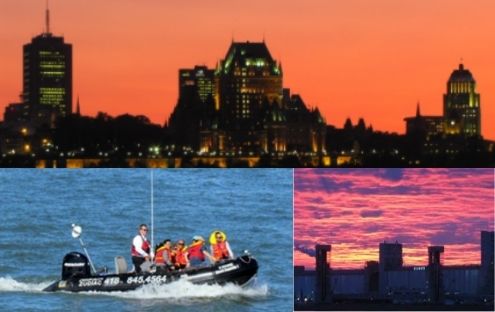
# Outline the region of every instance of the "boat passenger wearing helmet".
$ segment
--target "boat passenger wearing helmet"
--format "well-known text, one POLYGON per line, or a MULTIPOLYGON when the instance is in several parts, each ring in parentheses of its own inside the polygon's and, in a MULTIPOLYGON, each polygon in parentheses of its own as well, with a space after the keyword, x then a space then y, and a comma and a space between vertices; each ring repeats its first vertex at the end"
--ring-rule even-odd
POLYGON ((190 266, 204 266, 207 257, 211 263, 214 263, 213 257, 207 252, 205 245, 205 239, 201 236, 198 235, 193 237, 193 241, 191 245, 189 245, 187 250, 190 266))
POLYGON ((234 255, 227 240, 225 233, 220 231, 215 231, 210 235, 211 253, 215 261, 215 262, 219 262, 223 260, 229 259, 233 259, 234 255))
POLYGON ((150 261, 152 257, 150 253, 150 245, 148 241, 146 236, 148 231, 146 224, 141 224, 139 227, 139 231, 132 241, 131 250, 132 261, 134 265, 136 273, 142 273, 141 266, 145 261, 150 261))
POLYGON ((174 266, 179 269, 183 269, 189 266, 188 255, 187 248, 185 245, 185 241, 181 239, 177 241, 177 242, 174 246, 173 251, 175 256, 174 259, 174 266))
POLYGON ((173 270, 175 269, 174 264, 172 260, 172 248, 170 239, 167 239, 163 241, 163 242, 157 249, 156 251, 155 262, 157 266, 162 266, 166 268, 168 270, 173 270))

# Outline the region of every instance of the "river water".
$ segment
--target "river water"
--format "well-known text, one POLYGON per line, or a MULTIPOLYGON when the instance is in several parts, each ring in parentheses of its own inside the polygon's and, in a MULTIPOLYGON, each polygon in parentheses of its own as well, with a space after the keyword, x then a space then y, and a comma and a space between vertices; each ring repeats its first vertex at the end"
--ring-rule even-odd
POLYGON ((82 251, 79 241, 71 237, 71 223, 77 223, 83 227, 82 238, 96 267, 106 266, 113 271, 113 256, 123 255, 130 264, 130 243, 140 223, 150 224, 151 169, 96 169, 92 170, 0 170, 0 310, 47 311, 181 311, 291 311, 293 302, 292 241, 292 170, 270 169, 213 169, 153 170, 154 190, 154 233, 155 243, 166 238, 174 240, 182 238, 189 242, 193 235, 201 235, 207 239, 213 229, 225 230, 234 253, 239 254, 247 249, 258 260, 260 267, 255 283, 246 288, 230 285, 194 285, 182 282, 158 286, 146 286, 135 291, 111 293, 45 293, 40 290, 60 278, 61 260, 69 251, 82 251))

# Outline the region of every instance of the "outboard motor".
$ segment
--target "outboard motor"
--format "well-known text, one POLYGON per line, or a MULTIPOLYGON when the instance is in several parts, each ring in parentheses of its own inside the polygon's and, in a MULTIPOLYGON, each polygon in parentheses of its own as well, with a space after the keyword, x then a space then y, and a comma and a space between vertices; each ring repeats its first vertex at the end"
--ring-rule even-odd
POLYGON ((72 252, 65 255, 63 259, 62 268, 62 280, 66 280, 72 277, 90 277, 91 275, 90 265, 87 257, 83 254, 76 252, 72 252))

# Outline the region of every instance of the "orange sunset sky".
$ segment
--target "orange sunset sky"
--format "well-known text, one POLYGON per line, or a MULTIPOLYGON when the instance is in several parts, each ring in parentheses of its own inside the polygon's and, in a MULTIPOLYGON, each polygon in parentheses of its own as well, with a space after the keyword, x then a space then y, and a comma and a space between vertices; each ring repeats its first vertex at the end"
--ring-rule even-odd
MULTIPOLYGON (((163 124, 176 104, 178 92, 178 69, 203 64, 213 67, 226 53, 231 41, 260 41, 264 38, 274 58, 282 62, 284 73, 284 86, 301 95, 308 105, 319 107, 328 123, 341 127, 348 116, 355 122, 361 116, 376 129, 403 133, 405 129, 403 118, 415 114, 416 102, 421 101, 422 114, 440 116, 448 77, 462 59, 477 81, 481 97, 482 133, 486 138, 495 139, 494 117, 495 113, 495 48, 494 23, 495 0, 467 0, 319 0, 303 1, 281 0, 212 0, 174 1, 152 0, 51 0, 51 30, 56 35, 64 35, 66 41, 73 44, 73 66, 74 105, 79 94, 84 115, 94 115, 101 110, 114 115, 126 113, 147 115, 154 122, 163 124)), ((9 103, 17 101, 22 88, 22 46, 43 31, 45 0, 0 0, 0 111, 9 103)))

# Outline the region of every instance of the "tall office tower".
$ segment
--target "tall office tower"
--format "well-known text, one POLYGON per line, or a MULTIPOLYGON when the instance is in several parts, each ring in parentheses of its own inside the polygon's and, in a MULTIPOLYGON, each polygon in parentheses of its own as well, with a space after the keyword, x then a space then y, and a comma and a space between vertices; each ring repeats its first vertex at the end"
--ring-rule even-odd
POLYGON ((481 278, 481 293, 493 294, 494 286, 494 231, 481 231, 481 270, 480 274, 481 278))
POLYGON ((205 66, 196 66, 192 69, 179 69, 179 97, 183 96, 184 94, 188 92, 188 87, 194 86, 198 93, 199 97, 202 102, 206 102, 208 98, 214 96, 215 84, 215 79, 214 75, 215 71, 213 69, 209 69, 205 66))
POLYGON ((281 65, 274 60, 264 42, 253 43, 249 42, 232 42, 224 60, 220 61, 216 71, 218 81, 216 91, 219 108, 223 119, 227 121, 226 126, 228 130, 236 130, 231 133, 229 138, 231 149, 242 152, 247 151, 258 151, 263 149, 257 132, 263 128, 260 122, 265 118, 264 113, 267 107, 273 105, 282 106, 282 72, 281 65))
POLYGON ((464 64, 460 64, 458 69, 453 71, 447 83, 447 92, 444 96, 444 111, 445 133, 453 135, 462 135, 467 137, 474 136, 481 136, 480 100, 480 96, 476 91, 476 83, 470 71, 464 68, 464 64))
POLYGON ((315 300, 318 302, 328 302, 330 299, 331 291, 329 271, 329 266, 327 257, 327 253, 331 251, 331 245, 321 245, 317 244, 315 247, 316 251, 316 283, 315 300))
POLYGON ((46 29, 43 33, 33 38, 31 42, 23 46, 23 100, 29 107, 30 112, 36 117, 45 114, 46 111, 53 112, 58 116, 65 116, 71 114, 72 110, 72 45, 64 42, 64 38, 55 36, 50 32, 49 11, 47 7, 46 14, 46 29))
POLYGON ((428 265, 427 269, 428 273, 428 283, 429 297, 432 302, 437 303, 443 300, 443 292, 442 270, 441 255, 444 251, 444 246, 428 246, 428 265))
POLYGON ((402 268, 403 263, 402 244, 397 242, 393 243, 388 243, 384 242, 379 244, 379 288, 381 295, 387 292, 388 285, 386 273, 387 271, 396 270, 402 268))

